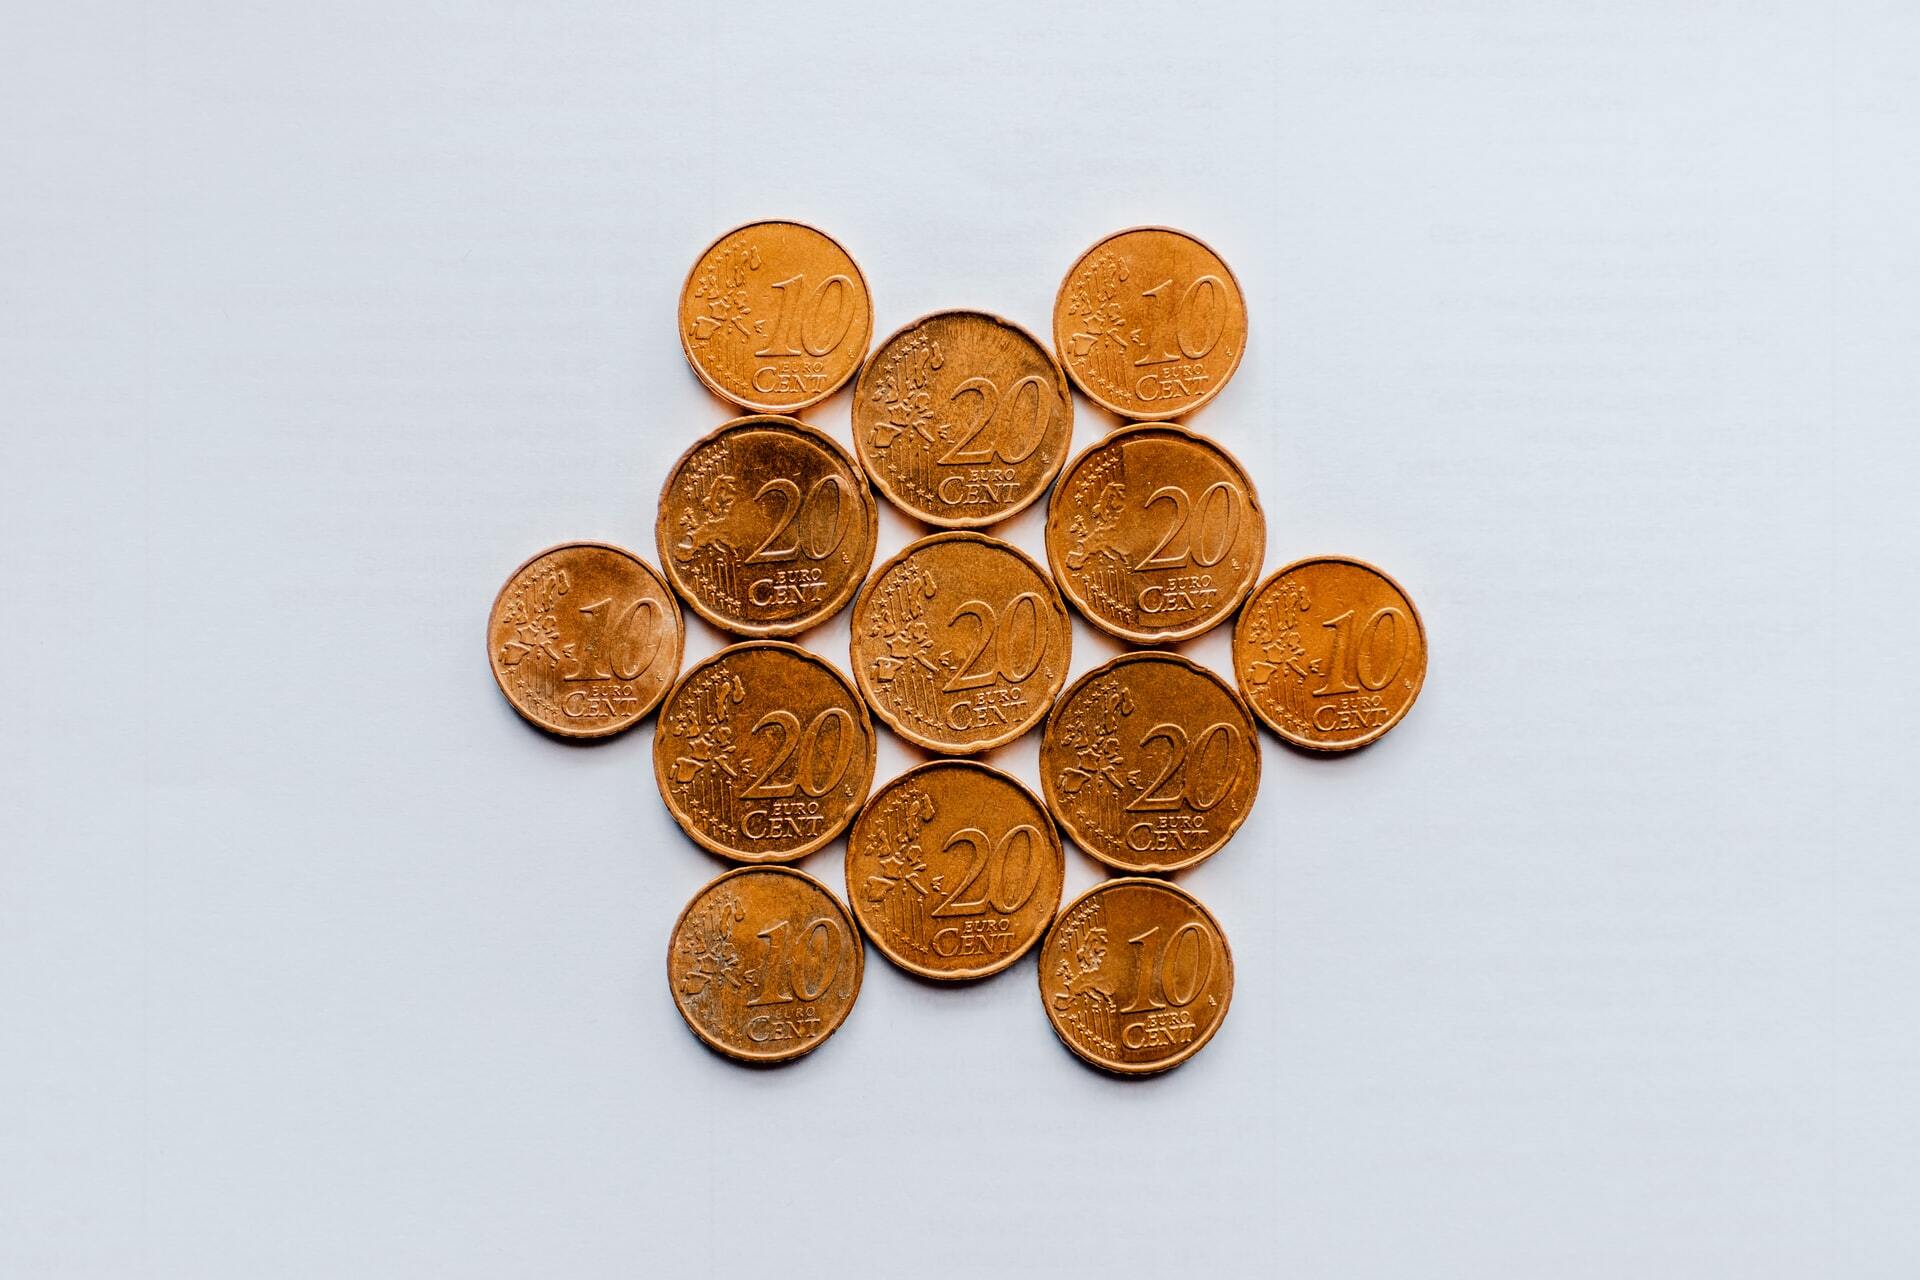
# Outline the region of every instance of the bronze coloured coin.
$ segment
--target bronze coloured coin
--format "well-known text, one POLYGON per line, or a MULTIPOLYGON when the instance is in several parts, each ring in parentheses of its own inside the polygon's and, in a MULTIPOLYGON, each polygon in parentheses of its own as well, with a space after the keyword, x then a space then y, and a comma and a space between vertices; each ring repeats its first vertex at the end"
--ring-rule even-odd
POLYGON ((855 374, 866 354, 872 333, 872 303, 864 275, 839 243, 816 228, 789 221, 762 221, 733 229, 720 237, 698 257, 681 290, 678 322, 682 347, 695 374, 716 394, 750 409, 774 413, 795 411, 823 400, 855 374))
POLYGON ((850 833, 846 865, 848 900, 867 938, 896 965, 929 979, 977 979, 1006 969, 1040 939, 1059 906, 1064 880, 1064 851, 1051 817, 1031 792, 1007 774, 970 760, 935 760, 910 770, 880 788, 861 812, 850 833))
POLYGON ((1232 649, 1236 681, 1255 714, 1285 740, 1303 748, 1332 752, 1362 747, 1383 735, 1404 717, 1421 691, 1427 664, 1426 634, 1418 611, 1399 584, 1376 567, 1347 557, 1327 556, 1299 560, 1270 575, 1249 598, 1235 626, 1232 649))
POLYGON ((1046 531, 1047 556, 1062 590, 1090 621, 1120 638, 1147 645, 1192 638, 1230 617, 1258 577, 1265 551, 1265 520, 1250 478, 1231 455, 1212 442, 1173 424, 1146 424, 1119 429, 1075 458, 1050 498, 1046 531))
POLYGON ((852 821, 869 792, 875 767, 876 737, 866 708, 851 682, 824 659, 786 642, 752 641, 725 648, 690 669, 675 685, 662 707, 653 745, 653 771, 670 814, 697 843, 721 856, 748 862, 786 861, 805 855, 829 842, 852 821))
POLYGON ((1039 982, 1046 1015, 1065 1047, 1096 1067, 1126 1075, 1152 1074, 1181 1064, 1205 1046, 1225 1019, 1232 993, 1235 966, 1221 925, 1196 898, 1174 885, 1152 878, 1122 877, 1100 883, 1064 908, 1047 934, 1040 956, 1039 982))
POLYGON ((534 725, 562 737, 595 738, 615 734, 636 724, 660 701, 680 668, 685 630, 677 604, 658 573, 631 552, 602 542, 575 542, 548 548, 517 568, 496 596, 488 620, 488 660, 497 683, 513 707, 534 725))
POLYGON ((886 339, 867 361, 855 386, 852 416, 856 451, 878 489, 910 516, 952 529, 993 524, 1026 507, 1044 492, 1064 462, 1072 434, 1072 399, 1065 375, 1051 353, 1030 333, 1009 321, 978 311, 952 310, 924 316, 886 339))
POLYGON ((1048 718, 1041 745, 1040 768, 1047 804, 1075 842, 1099 860, 1124 872, 1169 872, 1194 865, 1222 847, 1249 815, 1259 786, 1260 758, 1256 725, 1238 693, 1204 667, 1172 653, 1142 652, 1123 655, 1083 675, 1058 701, 1048 718))
POLYGON ((1069 271, 1057 294, 1053 319, 1055 348, 1074 383, 1093 401, 1123 418, 1161 420, 1180 416, 1210 401, 1237 369, 1247 344, 1247 314, 1244 298, 1232 271, 1210 247, 1184 232, 1162 227, 1141 227, 1114 233, 1089 248, 1069 271))
POLYGON ((872 561, 877 533, 877 508, 862 472, 843 448, 817 429, 785 416, 753 416, 732 420, 694 444, 673 466, 661 491, 655 531, 663 567, 676 592, 700 615, 723 630, 756 637, 792 635, 825 620, 851 600, 872 561))
POLYGON ((912 544, 879 568, 861 589, 852 617, 851 654, 854 679, 876 715, 909 741, 936 751, 965 755, 1009 742, 1040 722, 1065 680, 1072 645, 1069 618, 1050 577, 1025 555, 1006 543, 979 533, 954 531, 934 535, 912 544))
POLYGON ((736 867, 708 883, 683 910, 672 931, 667 958, 668 979, 675 1005, 696 1036, 711 1048, 736 1060, 764 1064, 788 1061, 814 1050, 844 1022, 859 992, 863 973, 863 946, 850 916, 830 891, 815 878, 784 866, 736 867))

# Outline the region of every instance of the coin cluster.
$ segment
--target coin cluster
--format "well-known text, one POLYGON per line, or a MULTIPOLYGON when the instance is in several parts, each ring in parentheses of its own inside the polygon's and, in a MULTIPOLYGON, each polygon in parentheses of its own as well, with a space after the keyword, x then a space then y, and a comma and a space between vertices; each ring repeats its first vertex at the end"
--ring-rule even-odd
POLYGON ((1246 302, 1229 266, 1198 238, 1164 227, 1129 228, 1096 242, 1070 267, 1055 299, 1051 348, 1018 324, 978 310, 936 311, 872 345, 873 307, 865 275, 838 241, 804 224, 769 220, 729 230, 699 255, 681 292, 677 329, 692 372, 716 394, 747 412, 694 441, 666 472, 655 519, 658 568, 619 546, 575 541, 542 551, 510 574, 488 617, 488 656, 498 686, 521 716, 554 736, 595 739, 627 730, 658 708, 652 763, 665 807, 694 843, 738 865, 702 888, 675 921, 666 957, 671 998, 698 1039, 733 1060, 779 1063, 814 1050, 848 1017, 861 985, 867 942, 899 968, 931 980, 977 980, 1003 971, 1036 946, 1042 1008, 1065 1047, 1095 1066, 1127 1076, 1163 1071, 1197 1053, 1221 1026, 1233 992, 1233 959, 1220 921, 1190 893, 1164 878, 1218 853, 1250 815, 1261 776, 1257 721, 1297 749, 1337 753, 1370 744, 1406 715, 1425 678, 1426 636, 1410 597, 1380 569, 1341 555, 1299 559, 1265 577, 1266 519, 1247 471, 1213 440, 1177 423, 1218 396, 1246 353, 1246 302), (1093 625, 1135 648, 1069 682, 1070 606, 1093 625), (972 756, 1039 729, 1041 795, 972 756), (851 606, 850 676, 789 639, 851 606), (795 416, 853 380, 852 452, 795 416), (876 567, 877 492, 907 516, 935 529, 876 567), (1045 498, 1045 566, 985 530, 1045 498), (1232 681, 1167 649, 1232 619, 1232 681), (875 786, 877 720, 935 757, 875 786), (1069 462, 1075 390, 1126 422, 1069 462), (846 833, 845 896, 788 865, 846 833), (737 640, 683 672, 683 605, 737 640), (1115 875, 1066 904, 1064 835, 1115 875))

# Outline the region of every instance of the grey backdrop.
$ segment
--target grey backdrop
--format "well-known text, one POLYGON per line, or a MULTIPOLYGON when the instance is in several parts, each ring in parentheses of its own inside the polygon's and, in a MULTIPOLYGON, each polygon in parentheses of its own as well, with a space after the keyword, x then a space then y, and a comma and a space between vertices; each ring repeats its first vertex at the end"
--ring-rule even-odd
MULTIPOLYGON (((592 5, 10 5, 0 58, 0 542, 11 671, 0 780, 0 1273, 22 1277, 1259 1274, 1299 1277, 1910 1277, 1920 1271, 1913 770, 1920 17, 1907 3, 1437 3, 655 7, 592 5), (859 1006, 819 1054, 776 1073, 730 1067, 685 1032, 662 978, 668 925, 717 864, 671 827, 649 776, 650 729, 575 750, 524 729, 489 680, 481 624, 505 572, 543 544, 592 536, 651 550, 655 492, 670 458, 726 415, 684 368, 671 317, 686 266, 716 231, 765 215, 819 222, 863 261, 882 333, 933 307, 981 305, 1045 331, 1060 275, 1094 237, 1139 221, 1187 226, 1219 247, 1246 286, 1253 342, 1233 384, 1192 422, 1244 458, 1270 512, 1269 565, 1321 550, 1374 559, 1408 584, 1431 631, 1431 676, 1412 717, 1369 752, 1323 763, 1268 745, 1256 813, 1227 850, 1183 878, 1230 930, 1239 982, 1223 1033, 1183 1069, 1148 1083, 1104 1079, 1061 1051, 1042 1016, 1031 965, 962 991, 916 985, 872 955, 859 1006)), ((808 415, 846 439, 845 394, 808 415)), ((1078 626, 1075 673, 1111 651, 1078 626)), ((844 663, 844 618, 808 638, 844 663)), ((1032 737, 995 758, 1032 779, 1032 737)), ((1107 422, 1082 401, 1076 448, 1107 422)), ((837 881, 839 845, 806 865, 837 881)), ((1220 634, 1187 650, 1224 665, 1220 634)), ((1096 877, 1072 852, 1070 893, 1096 877)))

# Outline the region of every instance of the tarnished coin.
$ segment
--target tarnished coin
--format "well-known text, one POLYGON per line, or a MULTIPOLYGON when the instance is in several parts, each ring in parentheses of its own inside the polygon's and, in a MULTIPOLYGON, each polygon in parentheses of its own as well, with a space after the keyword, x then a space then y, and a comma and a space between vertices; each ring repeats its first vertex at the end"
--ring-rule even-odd
POLYGON ((876 737, 865 706, 850 681, 824 659, 784 641, 751 641, 723 649, 690 669, 676 684, 662 707, 653 747, 655 778, 670 814, 697 843, 722 856, 748 862, 787 861, 821 848, 849 824, 868 795, 875 767, 876 737))
POLYGON ((815 878, 783 866, 735 867, 707 884, 684 909, 674 927, 667 956, 668 979, 675 1004, 695 1035, 711 1048, 737 1060, 763 1064, 788 1061, 812 1051, 844 1022, 860 990, 865 952, 851 917, 830 891, 815 878))
POLYGON ((870 357, 856 382, 852 415, 856 452, 880 491, 909 514, 932 524, 955 528, 988 526, 1024 508, 1043 493, 1065 460, 1072 432, 1072 398, 1062 369, 1036 337, 1009 321, 979 311, 954 310, 927 315, 891 335, 870 357))
POLYGON ((843 448, 817 429, 785 416, 750 416, 731 421, 694 444, 672 467, 662 488, 656 519, 656 535, 663 567, 676 592, 700 615, 723 630, 758 637, 791 635, 827 619, 853 597, 872 562, 877 534, 877 508, 863 474, 843 448))
POLYGON ((1427 662, 1426 637, 1420 616, 1401 586, 1378 568, 1348 557, 1325 556, 1300 560, 1269 575, 1248 600, 1235 627, 1232 649, 1236 680, 1254 712, 1281 737, 1300 747, 1331 752, 1362 747, 1383 735, 1406 715, 1422 688, 1427 662))
POLYGON ((854 678, 874 713, 908 740, 934 751, 966 754, 1007 743, 1040 722, 1065 680, 1071 649, 1070 619, 1051 579, 1023 553, 1002 541, 973 532, 946 532, 913 543, 879 568, 861 589, 852 618, 851 653, 854 678))
POLYGON ((970 760, 936 760, 911 769, 882 787, 865 807, 850 832, 846 864, 848 899, 865 934, 886 957, 909 971, 930 979, 972 979, 996 973, 1012 964, 1041 938, 1059 905, 1064 881, 1064 852, 1053 822, 1037 798, 1011 776, 970 760))
POLYGON ((1039 983, 1046 1014, 1064 1045, 1094 1066, 1124 1075, 1150 1074, 1177 1066, 1199 1051, 1218 1030, 1230 1003, 1235 973, 1231 953, 1219 923, 1192 895, 1166 882, 1148 878, 1126 877, 1104 881, 1065 907, 1048 933, 1040 954, 1039 983))
POLYGON ((1210 441, 1169 423, 1119 429, 1075 458, 1050 499, 1045 539, 1049 561, 1064 593, 1093 623, 1121 638, 1145 645, 1194 637, 1229 617, 1258 578, 1265 551, 1265 520, 1249 476, 1230 455, 1210 441))
POLYGON ((1183 415, 1211 400, 1237 369, 1247 344, 1247 314, 1243 295, 1231 270, 1209 247, 1186 233, 1162 227, 1141 227, 1114 233, 1088 249, 1069 271, 1057 294, 1053 318, 1055 347, 1066 370, 1085 395, 1111 412, 1132 419, 1161 420, 1183 415))
POLYGON ((1188 659, 1171 653, 1143 652, 1123 655, 1083 675, 1060 699, 1048 717, 1040 752, 1041 782, 1050 808, 1076 842, 1096 858, 1123 871, 1168 872, 1191 866, 1217 851, 1244 822, 1253 805, 1261 772, 1256 725, 1240 697, 1219 677, 1188 659))
POLYGON ((786 220, 751 223, 723 234, 699 256, 682 287, 679 305, 679 328, 682 347, 694 372, 714 393, 748 408, 769 412, 790 412, 819 402, 852 377, 865 357, 872 334, 872 303, 864 276, 840 243, 815 228, 786 220))
POLYGON ((658 573, 631 552, 602 542, 575 542, 548 548, 517 568, 497 595, 488 620, 488 657, 496 682, 516 710, 536 726, 563 737, 592 738, 613 735, 636 724, 660 701, 679 669, 685 629, 676 603, 658 573))

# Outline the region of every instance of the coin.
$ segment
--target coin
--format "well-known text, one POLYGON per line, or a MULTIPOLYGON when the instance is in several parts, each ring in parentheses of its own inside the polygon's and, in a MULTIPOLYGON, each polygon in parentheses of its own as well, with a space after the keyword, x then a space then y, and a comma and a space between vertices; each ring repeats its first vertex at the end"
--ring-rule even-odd
POLYGON ((1114 635, 1142 645, 1181 640, 1200 634, 1229 617, 1257 579, 1265 552, 1265 520, 1250 478, 1232 457, 1212 442, 1172 424, 1148 424, 1119 429, 1075 458, 1050 498, 1046 531, 1047 556, 1063 592, 1089 620, 1114 635))
POLYGON ((819 430, 791 418, 767 415, 736 418, 694 444, 672 467, 660 494, 655 531, 663 567, 676 592, 701 616, 726 631, 758 637, 791 635, 825 620, 852 598, 872 561, 877 533, 877 507, 860 469, 844 449, 819 430))
POLYGON ((1074 383, 1094 402, 1122 417, 1145 420, 1171 419, 1204 405, 1216 395, 1238 367, 1246 346, 1247 316, 1243 295, 1231 270, 1211 248, 1186 233, 1163 227, 1140 227, 1113 233, 1084 252, 1068 273, 1057 294, 1054 311, 1054 346, 1074 383))
POLYGON ((1219 922, 1192 895, 1162 880, 1124 876, 1100 883, 1066 907, 1048 932, 1040 954, 1039 983, 1047 1018, 1066 1047, 1092 1065, 1124 1075, 1150 1074, 1177 1066, 1199 1051, 1217 1031, 1229 1008, 1234 977, 1232 956, 1219 922))
POLYGON ((1250 597, 1235 626, 1232 648, 1236 681, 1255 714, 1285 740, 1303 748, 1332 752, 1362 747, 1383 735, 1405 716, 1420 692, 1426 671, 1427 649, 1423 623, 1410 598, 1393 578, 1371 565, 1348 557, 1326 556, 1300 560, 1271 574, 1250 597))
POLYGON ((1026 507, 1046 490, 1066 457, 1072 429, 1072 399, 1064 373, 1050 352, 1028 331, 996 315, 956 309, 927 315, 891 335, 868 359, 855 386, 852 416, 856 451, 879 491, 913 517, 944 527, 978 527, 995 523, 1026 507))
POLYGON ((906 970, 929 979, 971 979, 1005 970, 1039 940, 1059 906, 1064 880, 1064 852, 1052 819, 1033 793, 1007 774, 970 760, 936 760, 907 771, 881 788, 863 808, 849 835, 846 865, 848 900, 866 936, 887 958, 906 970))
POLYGON ((660 792, 671 815, 696 842, 722 856, 748 862, 786 861, 824 846, 851 822, 867 796, 875 768, 876 737, 866 709, 851 682, 824 659, 786 642, 750 641, 723 649, 685 672, 663 704, 653 746, 653 765, 660 792))
POLYGON ((1220 849, 1249 815, 1259 785, 1260 759, 1256 725, 1238 694, 1206 668, 1172 653, 1142 652, 1123 655, 1083 675, 1056 703, 1043 733, 1040 757, 1041 782, 1049 807, 1075 841, 1092 856, 1122 871, 1168 872, 1191 866, 1220 849))
POLYGON ((908 740, 931 750, 966 754, 1007 743, 1040 722, 1064 682, 1072 645, 1066 609, 1050 578, 1024 554, 1002 541, 974 532, 946 532, 917 541, 881 566, 860 590, 852 618, 851 652, 854 679, 877 716, 908 740))
POLYGON ((668 979, 675 1004, 695 1035, 713 1050, 742 1061, 764 1064, 788 1061, 814 1050, 845 1021, 860 991, 865 949, 845 908, 823 884, 802 872, 778 865, 731 869, 707 884, 693 898, 674 925, 667 956, 668 979))
POLYGON ((657 571, 629 551, 601 542, 572 542, 543 550, 515 570, 495 598, 488 620, 488 657, 496 682, 517 712, 541 729, 563 737, 598 739, 635 725, 660 701, 680 667, 684 630, 679 608, 657 571))
POLYGON ((741 226, 720 236, 698 257, 681 290, 678 321, 682 347, 694 372, 714 393, 748 408, 768 412, 789 412, 817 403, 844 384, 860 367, 872 335, 872 305, 867 283, 857 264, 837 241, 813 227, 790 221, 763 221, 741 226))

